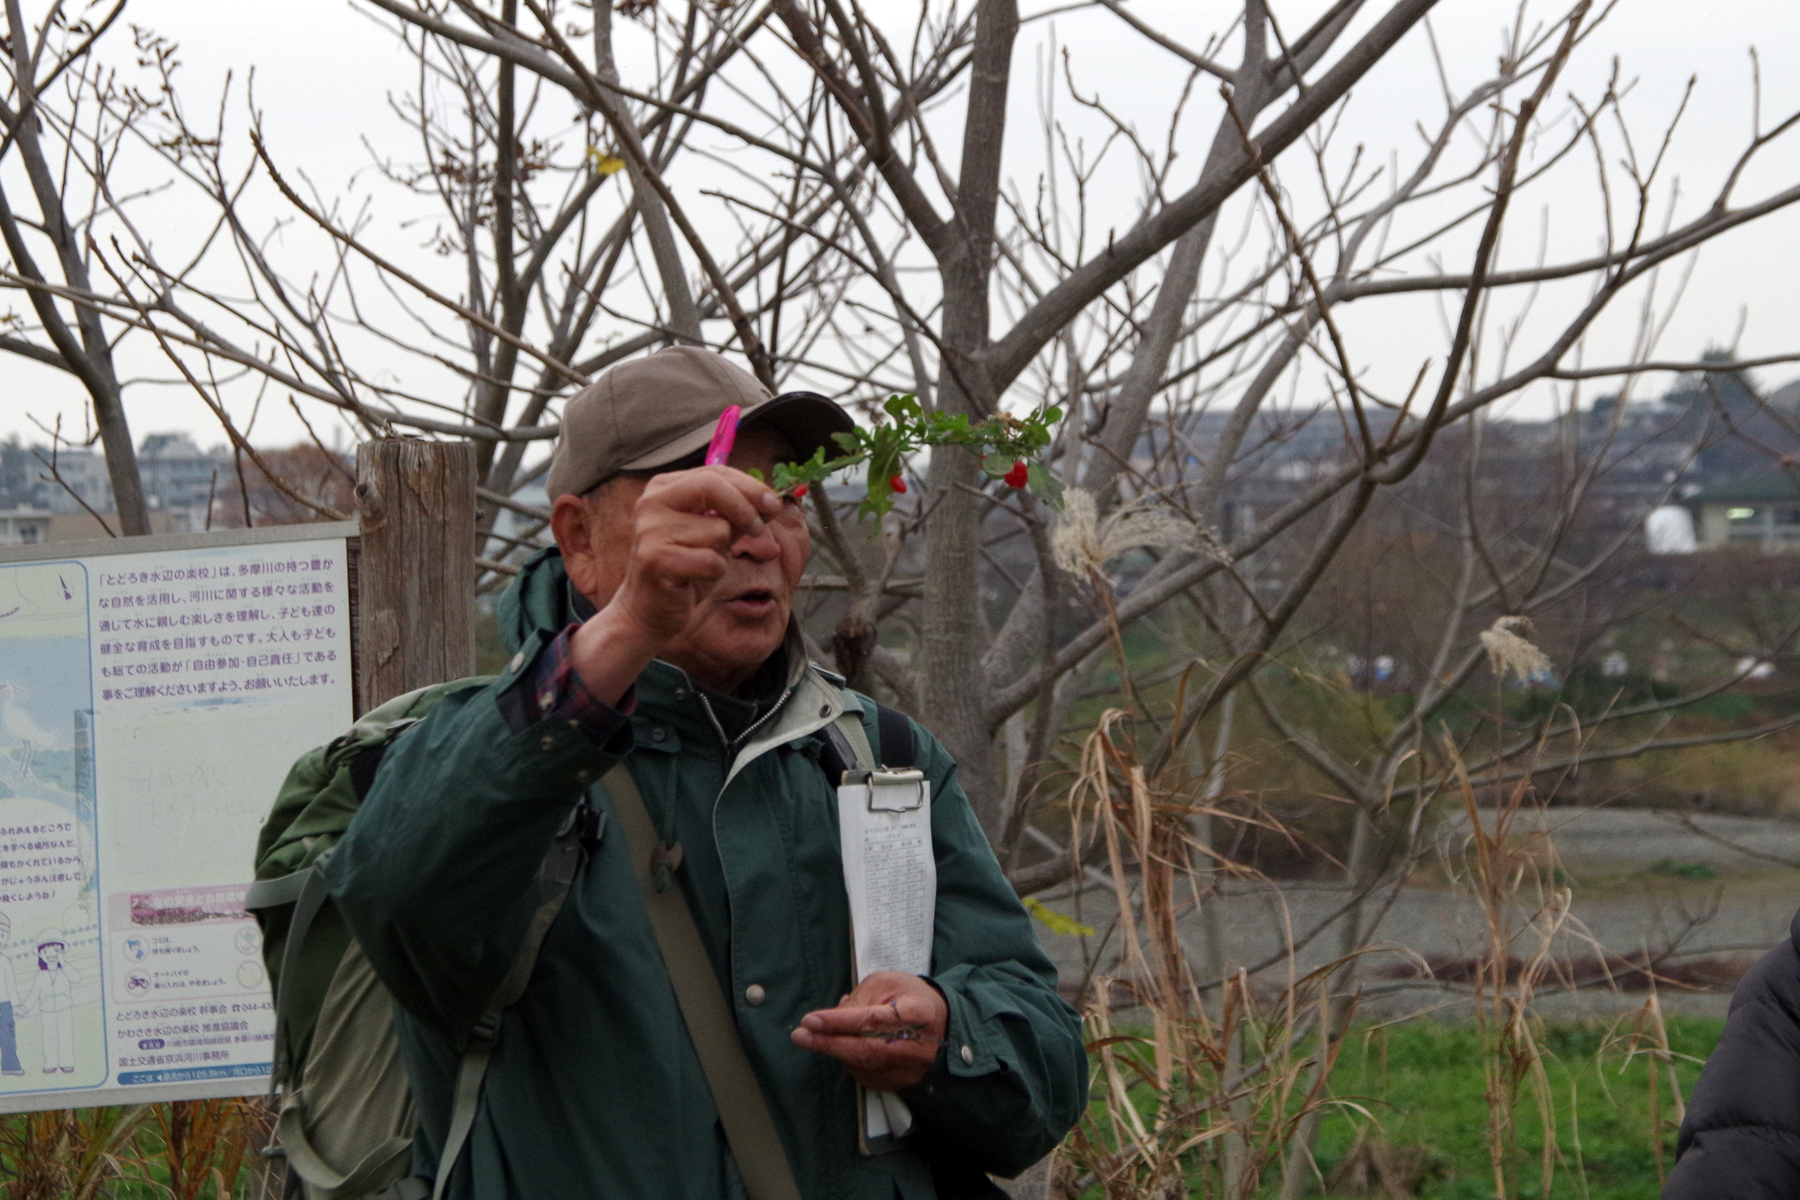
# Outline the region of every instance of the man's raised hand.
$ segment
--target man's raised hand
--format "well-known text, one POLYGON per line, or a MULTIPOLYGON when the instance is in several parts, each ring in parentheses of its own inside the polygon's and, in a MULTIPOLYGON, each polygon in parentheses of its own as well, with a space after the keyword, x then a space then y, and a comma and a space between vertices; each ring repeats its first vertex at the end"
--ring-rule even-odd
POLYGON ((649 480, 633 510, 633 535, 625 579, 606 607, 662 643, 684 631, 696 607, 726 572, 732 547, 742 538, 764 536, 767 519, 783 511, 783 502, 765 483, 729 466, 708 466, 658 475, 649 480))
POLYGON ((626 478, 609 485, 597 508, 590 500, 566 495, 556 500, 552 518, 573 583, 600 606, 570 642, 573 663, 585 686, 604 704, 619 702, 645 666, 685 629, 729 567, 732 554, 747 550, 764 558, 779 552, 768 525, 784 511, 783 501, 764 483, 737 468, 705 466, 691 470, 667 472, 644 480, 626 478))

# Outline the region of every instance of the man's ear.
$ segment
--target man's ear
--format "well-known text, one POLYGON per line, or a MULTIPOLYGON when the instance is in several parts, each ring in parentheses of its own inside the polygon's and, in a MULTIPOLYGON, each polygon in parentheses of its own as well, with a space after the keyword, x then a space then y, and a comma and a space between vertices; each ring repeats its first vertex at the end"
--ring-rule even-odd
POLYGON ((575 590, 585 595, 592 595, 596 581, 593 577, 595 565, 593 546, 593 515, 589 503, 581 497, 566 493, 554 500, 551 512, 551 530, 562 555, 566 571, 575 590))

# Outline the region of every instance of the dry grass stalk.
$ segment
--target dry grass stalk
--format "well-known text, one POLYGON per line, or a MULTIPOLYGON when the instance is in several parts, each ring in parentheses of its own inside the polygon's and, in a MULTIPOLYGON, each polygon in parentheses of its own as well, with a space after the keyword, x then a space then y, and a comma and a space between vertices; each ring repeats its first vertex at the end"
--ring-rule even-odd
MULTIPOLYGON (((1257 1195, 1271 1169, 1282 1162, 1304 1114, 1332 1101, 1322 1085, 1337 1045, 1317 1037, 1319 1006, 1310 999, 1340 963, 1291 981, 1279 998, 1260 1002, 1242 970, 1207 997, 1198 986, 1177 932, 1184 872, 1193 885, 1188 821, 1202 806, 1148 778, 1130 742, 1128 714, 1110 709, 1086 740, 1071 800, 1075 845, 1103 844, 1116 901, 1122 975, 1095 979, 1086 1015, 1096 1105, 1065 1145, 1065 1158, 1110 1200, 1192 1197, 1240 1200, 1257 1195), (1123 994, 1133 1022, 1148 1024, 1147 1033, 1117 1026, 1114 998, 1123 994)), ((1200 903, 1200 888, 1187 889, 1200 903)))
MULTIPOLYGON (((1200 784, 1150 774, 1137 754, 1134 714, 1112 708, 1085 738, 1069 799, 1074 851, 1103 850, 1116 916, 1117 960, 1089 992, 1086 1016, 1096 1104, 1062 1149, 1074 1184, 1065 1194, 1133 1200, 1182 1196, 1244 1200, 1267 1194, 1273 1176, 1295 1197, 1327 1182, 1310 1155, 1319 1113, 1336 1110, 1362 1123, 1354 1149, 1335 1164, 1332 1183, 1370 1196, 1413 1194, 1425 1160, 1389 1148, 1373 1115, 1331 1091, 1332 1068, 1357 1003, 1348 967, 1370 949, 1371 928, 1347 937, 1335 960, 1302 974, 1290 930, 1285 957, 1221 980, 1197 977, 1179 939, 1178 921, 1210 901, 1193 867, 1194 855, 1214 853, 1192 841, 1190 819, 1201 814, 1276 828, 1265 813, 1216 810, 1200 784)), ((1563 937, 1584 936, 1571 914, 1572 894, 1559 878, 1554 842, 1543 832, 1536 771, 1524 770, 1510 786, 1476 788, 1456 742, 1446 729, 1421 806, 1436 795, 1460 810, 1468 828, 1458 850, 1444 850, 1449 875, 1477 904, 1483 925, 1482 949, 1442 982, 1467 994, 1481 1048, 1491 1190, 1498 1200, 1529 1194, 1549 1196, 1559 1167, 1582 1168, 1578 1133, 1562 1140, 1537 1001, 1543 991, 1581 986, 1577 960, 1556 950, 1563 937)), ((1627 1053, 1650 1058, 1650 1103, 1659 1164, 1663 1137, 1681 1112, 1673 1059, 1653 988, 1627 1053)), ((1499 673, 1534 677, 1549 661, 1504 618, 1483 639, 1499 673)), ((1595 944, 1592 957, 1603 976, 1614 962, 1595 944)), ((1550 739, 1548 720, 1530 757, 1537 763, 1550 739)), ((1427 961, 1414 955, 1418 972, 1432 974, 1427 961)))
POLYGON ((1545 1066, 1540 1027, 1532 1006, 1538 989, 1557 968, 1553 942, 1569 921, 1572 896, 1568 888, 1551 886, 1555 861, 1548 842, 1532 839, 1527 850, 1513 828, 1532 794, 1528 775, 1508 791, 1489 810, 1483 811, 1456 746, 1446 735, 1445 746, 1470 828, 1462 849, 1463 877, 1483 912, 1487 951, 1475 963, 1472 1012, 1482 1039, 1489 1115, 1487 1141, 1496 1198, 1515 1196, 1518 1141, 1516 1126, 1521 1090, 1529 1090, 1540 1121, 1540 1195, 1549 1196, 1558 1155, 1555 1101, 1545 1066), (1521 943, 1532 943, 1522 954, 1521 943))
POLYGON ((1411 1200, 1437 1171, 1432 1151, 1425 1147, 1397 1145, 1381 1138, 1370 1126, 1360 1131, 1333 1171, 1329 1189, 1332 1196, 1377 1198, 1381 1200, 1411 1200))
POLYGON ((176 1102, 154 1106, 154 1127, 161 1134, 162 1152, 157 1157, 167 1176, 166 1192, 170 1200, 198 1200, 210 1188, 213 1200, 229 1200, 248 1155, 259 1145, 267 1130, 262 1103, 255 1100, 217 1099, 176 1102))
POLYGON ((1637 1058, 1646 1058, 1646 1084, 1651 1118, 1648 1133, 1660 1187, 1666 1177, 1665 1144, 1685 1119, 1685 1105, 1676 1068, 1676 1060, 1699 1061, 1672 1051, 1659 995, 1654 985, 1632 1021, 1631 1031, 1618 1039, 1618 1048, 1624 1050, 1619 1070, 1622 1075, 1637 1058), (1661 1094, 1665 1079, 1670 1100, 1669 1113, 1665 1113, 1661 1094))
POLYGON ((1488 655, 1491 670, 1497 679, 1504 679, 1509 673, 1522 683, 1545 679, 1551 672, 1552 664, 1546 653, 1516 630, 1532 631, 1532 624, 1529 618, 1522 616, 1500 616, 1489 629, 1479 633, 1479 639, 1488 655))
POLYGON ((270 1120, 265 1105, 257 1099, 217 1099, 162 1104, 24 1113, 0 1120, 0 1157, 4 1158, 6 1200, 101 1200, 122 1182, 133 1188, 132 1195, 151 1194, 171 1200, 258 1200, 278 1192, 254 1170, 246 1189, 239 1180, 269 1136, 270 1120))
POLYGON ((120 1178, 135 1161, 130 1142, 149 1116, 150 1105, 128 1107, 63 1110, 21 1114, 0 1123, 0 1149, 12 1176, 6 1194, 8 1200, 95 1200, 110 1181, 120 1178))
POLYGON ((1104 576, 1106 565, 1133 549, 1143 548, 1196 551, 1228 563, 1230 558, 1213 532, 1198 525, 1154 497, 1139 497, 1100 518, 1095 495, 1081 488, 1070 488, 1063 494, 1063 511, 1050 540, 1056 565, 1080 580, 1104 576))

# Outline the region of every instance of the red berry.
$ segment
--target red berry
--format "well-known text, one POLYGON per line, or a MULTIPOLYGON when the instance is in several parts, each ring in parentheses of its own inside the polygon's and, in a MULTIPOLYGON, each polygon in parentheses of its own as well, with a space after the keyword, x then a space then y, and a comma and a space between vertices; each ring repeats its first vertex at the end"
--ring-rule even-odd
POLYGON ((799 483, 792 488, 792 495, 797 499, 802 499, 807 495, 809 488, 806 483, 799 483))
POLYGON ((889 485, 892 492, 899 494, 905 494, 907 491, 907 485, 904 479, 901 475, 897 474, 890 478, 889 485))
POLYGON ((1016 489, 1022 489, 1027 486, 1029 480, 1028 465, 1022 460, 1017 460, 1012 468, 1003 478, 1005 483, 1016 489))

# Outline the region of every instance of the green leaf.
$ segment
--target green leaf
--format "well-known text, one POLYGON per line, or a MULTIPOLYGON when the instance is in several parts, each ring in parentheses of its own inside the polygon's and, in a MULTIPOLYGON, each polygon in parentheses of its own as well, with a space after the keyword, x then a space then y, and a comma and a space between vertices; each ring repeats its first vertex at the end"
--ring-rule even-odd
POLYGON ((902 421, 920 416, 923 410, 914 396, 909 394, 894 394, 883 405, 884 410, 896 421, 902 421))
POLYGON ((1027 467, 1028 489, 1056 508, 1061 508, 1063 490, 1061 485, 1051 473, 1038 462, 1030 462, 1027 467))
POLYGON ((802 483, 816 485, 866 464, 866 495, 857 508, 860 516, 881 516, 894 508, 894 494, 888 483, 908 458, 923 448, 954 445, 984 457, 980 464, 988 478, 1003 478, 1018 460, 1027 462, 1028 487, 1059 508, 1062 488, 1046 469, 1031 459, 1052 441, 1050 426, 1065 416, 1057 405, 1019 418, 1003 415, 975 421, 966 413, 926 412, 913 395, 894 394, 881 405, 889 420, 831 436, 841 452, 829 458, 823 446, 805 463, 777 465, 776 486, 785 490, 802 483))

